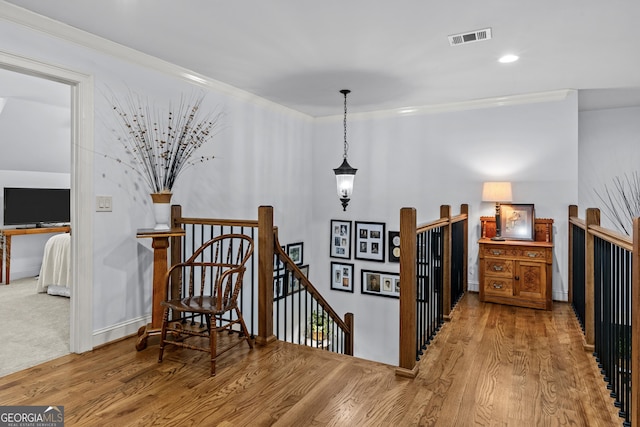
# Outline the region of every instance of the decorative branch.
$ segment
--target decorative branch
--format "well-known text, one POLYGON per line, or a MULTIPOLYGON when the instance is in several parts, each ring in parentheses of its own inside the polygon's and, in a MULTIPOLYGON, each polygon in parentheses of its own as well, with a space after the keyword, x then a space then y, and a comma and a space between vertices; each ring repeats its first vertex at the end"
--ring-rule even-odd
POLYGON ((130 91, 122 103, 112 94, 111 105, 119 119, 118 140, 122 143, 129 158, 128 162, 118 161, 128 166, 141 176, 153 193, 171 192, 177 179, 184 170, 191 166, 214 158, 214 156, 202 156, 195 158, 194 153, 215 135, 219 128, 223 113, 217 112, 206 114, 201 113, 201 106, 206 94, 193 95, 188 99, 182 96, 175 112, 170 102, 168 112, 150 107, 148 100, 130 91))
POLYGON ((604 191, 601 195, 596 189, 595 192, 604 205, 602 211, 607 218, 612 221, 618 230, 628 235, 630 235, 634 218, 640 216, 640 174, 634 171, 630 176, 624 173, 623 177, 617 176, 613 178, 613 186, 611 188, 604 184, 604 191))

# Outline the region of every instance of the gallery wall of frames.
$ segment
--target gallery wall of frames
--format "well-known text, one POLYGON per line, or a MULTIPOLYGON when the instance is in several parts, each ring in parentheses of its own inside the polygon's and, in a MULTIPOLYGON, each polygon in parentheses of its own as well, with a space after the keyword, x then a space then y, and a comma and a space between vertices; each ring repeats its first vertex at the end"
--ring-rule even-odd
POLYGON ((398 269, 400 244, 398 231, 387 231, 385 223, 379 222, 330 220, 330 257, 336 259, 330 263, 331 275, 331 289, 333 290, 353 293, 359 281, 359 289, 362 294, 372 295, 395 298, 399 298, 400 285, 398 269), (356 273, 353 260, 395 264, 395 268, 380 269, 361 268, 359 274, 356 273))

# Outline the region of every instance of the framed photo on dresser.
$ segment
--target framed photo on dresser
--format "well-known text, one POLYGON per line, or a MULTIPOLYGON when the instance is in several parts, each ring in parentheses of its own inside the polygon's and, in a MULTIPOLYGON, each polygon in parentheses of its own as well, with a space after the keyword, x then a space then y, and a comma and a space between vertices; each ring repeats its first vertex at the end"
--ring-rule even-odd
POLYGON ((500 223, 501 237, 505 239, 514 240, 525 240, 530 241, 534 240, 534 227, 535 221, 534 208, 534 204, 500 204, 500 223))

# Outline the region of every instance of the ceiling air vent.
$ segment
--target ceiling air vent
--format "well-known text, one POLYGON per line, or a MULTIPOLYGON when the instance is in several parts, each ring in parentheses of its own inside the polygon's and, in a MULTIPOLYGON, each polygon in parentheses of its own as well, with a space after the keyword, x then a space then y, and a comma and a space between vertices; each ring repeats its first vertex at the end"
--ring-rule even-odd
POLYGON ((491 28, 486 28, 484 29, 478 30, 470 32, 457 34, 448 36, 449 42, 451 46, 453 46, 475 42, 488 40, 492 38, 491 35, 491 28))

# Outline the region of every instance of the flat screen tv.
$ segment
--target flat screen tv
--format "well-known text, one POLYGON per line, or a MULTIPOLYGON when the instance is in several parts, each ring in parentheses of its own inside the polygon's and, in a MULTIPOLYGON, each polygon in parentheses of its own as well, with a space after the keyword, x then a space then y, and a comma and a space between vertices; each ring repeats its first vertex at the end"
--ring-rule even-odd
POLYGON ((4 187, 4 225, 20 225, 41 227, 54 223, 70 223, 70 189, 34 188, 20 188, 4 187))

